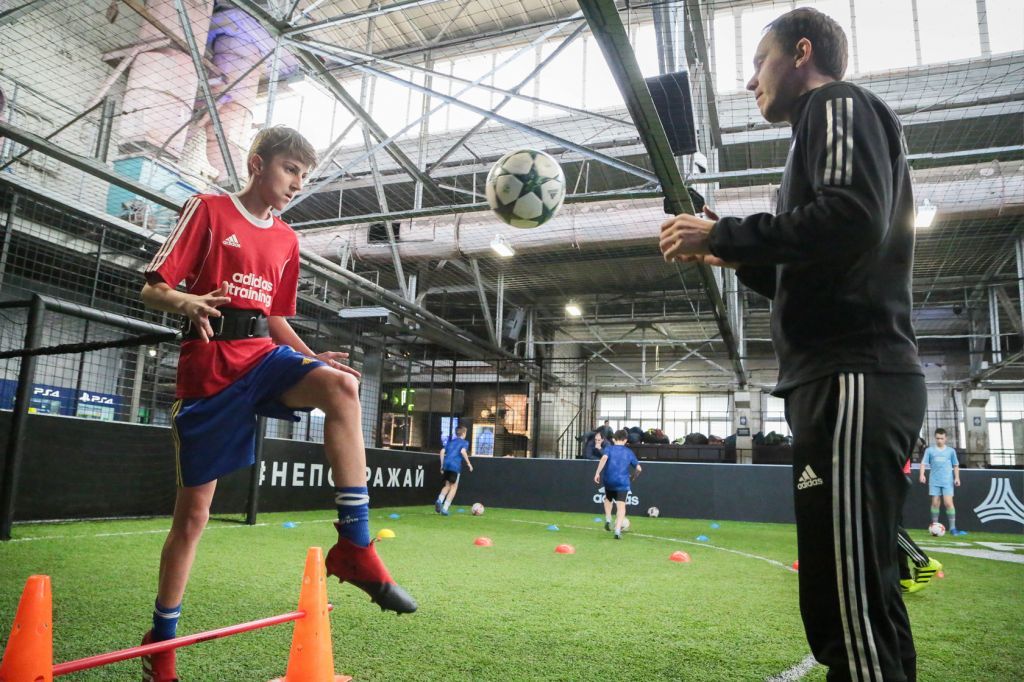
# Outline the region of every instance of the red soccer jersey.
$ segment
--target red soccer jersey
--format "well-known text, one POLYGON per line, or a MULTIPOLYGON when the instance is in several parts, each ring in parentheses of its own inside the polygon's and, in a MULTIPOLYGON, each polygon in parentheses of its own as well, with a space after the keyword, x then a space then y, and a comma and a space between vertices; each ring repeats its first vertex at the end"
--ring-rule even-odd
MULTIPOLYGON (((215 290, 227 281, 231 308, 258 310, 269 316, 291 316, 295 314, 299 261, 298 239, 292 229, 276 216, 264 221, 255 217, 232 195, 195 195, 187 201, 174 229, 144 272, 150 284, 161 280, 174 288, 184 279, 188 293, 203 295, 215 290)), ((201 398, 218 393, 252 368, 277 345, 266 337, 226 341, 189 340, 182 344, 178 368, 176 394, 178 398, 201 398)))

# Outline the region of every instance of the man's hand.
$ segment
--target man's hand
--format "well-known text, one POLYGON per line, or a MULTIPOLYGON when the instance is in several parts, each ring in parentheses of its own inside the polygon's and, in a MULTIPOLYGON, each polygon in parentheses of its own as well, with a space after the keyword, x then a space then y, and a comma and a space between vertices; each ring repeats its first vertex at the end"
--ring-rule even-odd
POLYGON ((315 356, 319 360, 333 368, 352 375, 357 378, 361 378, 361 373, 340 361, 348 358, 349 354, 345 352, 330 351, 326 351, 315 356))
POLYGON ((187 316, 203 341, 208 342, 214 335, 209 319, 211 317, 222 317, 217 307, 231 303, 231 298, 226 295, 228 288, 228 283, 224 282, 217 289, 205 295, 190 295, 181 302, 180 309, 181 314, 187 316))
POLYGON ((667 263, 681 256, 704 255, 710 255, 709 240, 709 234, 716 221, 703 219, 687 214, 681 214, 664 222, 661 226, 661 234, 659 246, 667 263))

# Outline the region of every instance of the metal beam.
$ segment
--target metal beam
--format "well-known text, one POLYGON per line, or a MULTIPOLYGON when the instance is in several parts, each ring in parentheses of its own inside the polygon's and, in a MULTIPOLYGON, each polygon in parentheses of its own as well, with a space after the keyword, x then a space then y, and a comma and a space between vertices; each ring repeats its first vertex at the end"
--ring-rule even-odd
MULTIPOLYGON (((585 29, 585 25, 581 24, 568 36, 543 60, 523 79, 507 92, 503 100, 496 105, 492 111, 496 113, 519 95, 519 90, 532 81, 543 69, 569 46, 585 29)), ((482 118, 475 125, 466 132, 431 164, 433 168, 438 168, 453 153, 462 146, 487 123, 488 118, 482 118)), ((621 123, 616 119, 611 119, 621 123)), ((602 116, 602 118, 611 118, 602 116)))
MULTIPOLYGON (((306 50, 296 48, 296 56, 300 63, 322 80, 334 97, 342 103, 369 131, 379 141, 389 140, 388 136, 371 117, 341 85, 325 67, 318 58, 306 50)), ((448 203, 448 199, 429 176, 419 170, 416 166, 392 140, 383 146, 388 153, 413 179, 422 181, 425 188, 438 203, 448 203)), ((279 38, 291 26, 275 17, 253 0, 233 0, 234 4, 256 19, 272 37, 279 38)), ((301 202, 308 194, 297 197, 292 203, 292 207, 301 202)))
POLYGON ((33 11, 42 7, 53 0, 30 0, 20 3, 1 12, 0 13, 0 26, 15 22, 24 16, 33 11))
MULTIPOLYGON (((422 73, 456 83, 470 84, 477 88, 581 116, 600 119, 624 125, 632 125, 632 122, 596 112, 586 110, 519 93, 518 89, 522 84, 509 89, 481 82, 477 83, 469 79, 441 72, 416 64, 399 61, 369 54, 339 45, 333 45, 311 40, 289 40, 295 44, 315 52, 346 59, 355 58, 365 60, 358 63, 366 65, 380 64, 422 73)), ((587 29, 582 23, 567 39, 574 38, 579 31, 587 29)), ((550 55, 544 59, 544 64, 548 63, 554 55, 550 55)), ((526 80, 531 80, 537 74, 531 73, 526 80)), ((499 67, 512 60, 504 60, 499 67)))
MULTIPOLYGON (((1016 264, 1018 296, 1018 301, 1020 308, 1020 318, 1024 326, 1024 237, 1019 237, 1015 243, 1016 264)), ((1024 337, 1024 329, 1022 329, 1022 337, 1024 337)))
MULTIPOLYGON (((362 72, 368 72, 406 87, 467 110, 553 144, 576 152, 586 157, 600 162, 627 173, 640 177, 649 182, 659 182, 658 177, 646 170, 566 139, 506 117, 440 92, 374 67, 361 64, 354 60, 339 57, 335 58, 347 62, 353 68, 362 72)), ((329 74, 324 66, 317 64, 322 71, 329 74)), ((381 140, 390 139, 385 136, 381 140)))
MULTIPOLYGON (((388 218, 395 220, 407 220, 442 215, 453 215, 491 210, 486 202, 476 202, 476 203, 447 206, 438 206, 387 213, 367 214, 288 223, 295 229, 327 229, 339 226, 378 222, 388 218)), ((664 195, 660 190, 634 190, 570 195, 565 197, 564 204, 592 203, 601 201, 659 199, 664 195)))
MULTIPOLYGON (((666 209, 673 214, 694 212, 684 183, 671 152, 665 131, 656 111, 627 35, 613 0, 580 0, 580 5, 603 52, 649 154, 666 199, 666 209)), ((697 268, 711 304, 720 334, 726 346, 738 384, 741 388, 746 385, 747 379, 738 347, 719 288, 710 268, 700 263, 697 268)), ((652 241, 657 237, 652 233, 652 241)))
POLYGON ((94 159, 76 154, 60 147, 40 136, 4 121, 0 121, 0 136, 8 138, 18 143, 36 150, 59 161, 110 183, 124 188, 144 198, 176 211, 181 208, 181 202, 161 192, 154 190, 147 186, 119 175, 103 164, 94 159))
POLYGON ((348 13, 309 24, 289 28, 284 30, 284 34, 289 36, 329 27, 333 27, 364 20, 398 11, 406 10, 415 7, 442 2, 447 0, 400 0, 391 4, 382 6, 378 5, 376 9, 359 12, 348 13))
POLYGON ((708 126, 714 148, 722 147, 722 133, 718 114, 714 80, 711 69, 710 55, 703 26, 703 21, 698 0, 686 0, 686 14, 691 30, 692 43, 702 66, 702 74, 704 79, 705 101, 708 119, 708 126))
POLYGON ((193 32, 190 19, 183 0, 174 0, 182 30, 196 73, 201 91, 212 123, 219 148, 233 189, 237 191, 240 187, 229 145, 223 130, 214 99, 203 64, 202 57, 193 32))
POLYGON ((485 320, 485 325, 491 342, 495 347, 499 347, 498 341, 494 333, 494 325, 486 296, 482 277, 479 270, 478 259, 470 259, 470 263, 483 316, 485 320))

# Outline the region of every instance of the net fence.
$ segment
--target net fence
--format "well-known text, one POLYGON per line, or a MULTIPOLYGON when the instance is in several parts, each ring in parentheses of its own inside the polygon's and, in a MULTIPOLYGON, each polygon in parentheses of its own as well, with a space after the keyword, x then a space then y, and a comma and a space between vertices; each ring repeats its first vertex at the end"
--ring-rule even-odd
MULTIPOLYGON (((176 220, 176 206, 196 192, 224 193, 245 183, 245 153, 255 132, 269 125, 290 125, 308 137, 321 154, 306 188, 282 216, 298 230, 304 255, 296 326, 313 348, 347 350, 363 374, 363 422, 367 444, 410 444, 412 426, 385 416, 396 386, 418 389, 428 364, 439 384, 454 372, 437 363, 479 364, 495 383, 493 406, 466 402, 465 414, 502 410, 497 398, 518 382, 533 387, 529 404, 550 398, 558 416, 527 450, 552 453, 594 399, 560 386, 578 386, 581 362, 591 391, 730 393, 739 389, 702 280, 694 268, 663 263, 655 239, 664 208, 647 154, 591 28, 573 0, 218 1, 154 0, 147 2, 0 2, 0 216, 4 217, 0 296, 10 300, 35 291, 158 323, 173 322, 139 304, 140 272, 176 220), (518 147, 548 151, 566 174, 566 203, 550 222, 529 231, 499 223, 484 203, 485 178, 495 160, 518 147), (510 245, 514 256, 497 256, 496 241, 510 245)), ((696 149, 676 158, 682 177, 722 216, 772 210, 789 143, 789 128, 765 123, 745 87, 764 25, 796 5, 816 7, 837 19, 850 39, 848 78, 880 96, 899 115, 906 133, 920 215, 914 270, 914 320, 933 386, 981 381, 995 389, 1017 391, 1024 376, 1021 335, 1024 181, 1024 12, 1017 0, 814 0, 803 3, 736 0, 619 3, 620 14, 643 77, 686 70, 696 149)), ((113 418, 163 424, 173 393, 176 347, 166 344, 40 360, 49 386, 121 396, 113 418)), ((724 277, 717 284, 725 292, 750 386, 760 392, 774 381, 768 302, 724 277)), ((295 426, 271 426, 271 435, 312 440, 323 438, 316 413, 295 426)), ((53 335, 81 341, 103 332, 61 323, 53 335)), ((4 344, 18 344, 16 320, 4 324, 4 344)))

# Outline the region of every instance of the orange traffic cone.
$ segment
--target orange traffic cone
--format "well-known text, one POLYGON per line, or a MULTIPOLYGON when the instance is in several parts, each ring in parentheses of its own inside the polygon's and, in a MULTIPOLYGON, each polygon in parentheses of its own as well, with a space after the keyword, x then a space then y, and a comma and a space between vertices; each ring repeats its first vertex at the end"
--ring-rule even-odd
POLYGON ((9 639, 0 666, 0 682, 53 682, 52 608, 52 597, 50 577, 45 575, 33 575, 28 578, 19 603, 9 639))
POLYGON ((321 547, 312 547, 308 549, 298 608, 307 614, 295 623, 286 676, 282 678, 277 678, 271 682, 347 682, 351 680, 350 676, 334 675, 334 667, 328 607, 325 567, 321 547))

